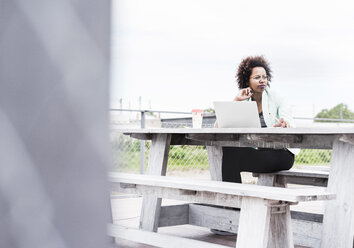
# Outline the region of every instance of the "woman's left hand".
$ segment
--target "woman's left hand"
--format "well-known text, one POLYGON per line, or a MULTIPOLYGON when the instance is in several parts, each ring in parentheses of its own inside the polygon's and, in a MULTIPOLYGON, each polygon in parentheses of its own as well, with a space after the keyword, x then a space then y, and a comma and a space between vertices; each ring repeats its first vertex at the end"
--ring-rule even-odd
POLYGON ((280 118, 278 122, 279 123, 274 124, 273 127, 277 127, 288 128, 291 126, 282 118, 280 118))

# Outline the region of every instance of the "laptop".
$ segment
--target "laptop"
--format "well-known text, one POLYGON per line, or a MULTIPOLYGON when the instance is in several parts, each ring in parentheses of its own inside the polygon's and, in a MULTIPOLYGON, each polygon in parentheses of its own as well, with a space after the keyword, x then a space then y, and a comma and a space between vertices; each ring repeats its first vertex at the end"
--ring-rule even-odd
POLYGON ((261 128, 257 105, 255 101, 215 101, 213 103, 216 114, 216 118, 218 123, 218 127, 223 128, 261 128))

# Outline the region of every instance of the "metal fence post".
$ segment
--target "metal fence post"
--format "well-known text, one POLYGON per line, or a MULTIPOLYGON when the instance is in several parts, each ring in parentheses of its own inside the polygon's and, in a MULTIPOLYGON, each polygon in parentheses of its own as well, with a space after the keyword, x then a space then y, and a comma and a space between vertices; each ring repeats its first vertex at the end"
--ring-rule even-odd
MULTIPOLYGON (((140 174, 144 174, 145 160, 145 140, 141 140, 140 143, 140 174)), ((141 128, 145 128, 145 111, 141 111, 141 128)))

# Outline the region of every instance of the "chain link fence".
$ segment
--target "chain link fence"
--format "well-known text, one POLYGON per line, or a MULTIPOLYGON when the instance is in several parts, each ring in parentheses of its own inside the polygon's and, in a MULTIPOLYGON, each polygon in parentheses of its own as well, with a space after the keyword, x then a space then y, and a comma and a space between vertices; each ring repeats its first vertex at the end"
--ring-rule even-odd
MULTIPOLYGON (((112 149, 114 170, 124 172, 139 172, 140 168, 140 153, 141 149, 140 145, 140 141, 118 133, 111 135, 111 145, 112 149)), ((168 160, 168 172, 173 171, 199 170, 201 171, 210 169, 209 168, 207 152, 205 146, 190 146, 172 145, 170 148, 168 160)), ((145 141, 145 153, 144 170, 146 169, 148 162, 148 158, 151 146, 151 141, 145 141)))
MULTIPOLYGON (((113 170, 116 171, 134 173, 141 173, 146 170, 148 163, 148 159, 151 146, 151 141, 144 141, 142 144, 141 141, 122 134, 121 133, 112 131, 111 134, 111 143, 113 163, 113 170), (141 153, 142 149, 144 153, 144 157, 141 153)), ((206 147, 204 146, 193 146, 171 145, 168 160, 167 173, 174 174, 190 172, 192 174, 209 172, 209 165, 206 147)), ((331 160, 331 150, 323 149, 301 149, 300 153, 295 158, 294 168, 314 167, 319 169, 328 168, 331 160)), ((175 123, 169 122, 162 125, 165 127, 172 127, 177 128, 186 127, 190 127, 190 123, 175 123)), ((206 123, 203 127, 211 127, 210 123, 206 123)), ((140 126, 134 126, 138 128, 140 126)))
MULTIPOLYGON (((134 139, 112 130, 111 135, 111 143, 113 158, 113 168, 115 171, 135 173, 141 173, 146 170, 148 162, 148 158, 151 146, 151 141, 144 141, 142 144, 140 140, 134 139), (141 154, 142 149, 145 155, 141 154)), ((144 127, 183 128, 192 126, 190 113, 184 112, 150 111, 133 110, 140 113, 131 114, 136 117, 141 114, 141 118, 135 118, 135 122, 130 120, 123 125, 116 120, 120 118, 121 110, 116 118, 111 118, 111 123, 114 129, 133 127, 137 128, 144 127), (161 118, 160 113, 185 115, 187 117, 161 118), (156 114, 158 112, 158 119, 156 114)), ((175 174, 179 172, 184 172, 188 171, 193 172, 209 172, 209 166, 206 146, 189 146, 175 145, 170 147, 168 160, 167 173, 175 174)), ((300 153, 295 158, 294 168, 304 168, 308 167, 322 169, 330 166, 331 156, 332 150, 322 149, 301 149, 300 153)), ((215 120, 215 115, 204 115, 203 120, 203 127, 213 127, 215 120)), ((320 126, 329 125, 329 123, 314 123, 312 118, 296 118, 299 119, 308 119, 309 123, 304 126, 320 126)), ((352 122, 348 124, 354 126, 354 120, 345 120, 352 122)), ((337 125, 346 125, 342 123, 331 123, 337 125)), ((338 121, 338 119, 333 119, 332 121, 338 121)), ((322 121, 331 121, 330 119, 322 121)))
MULTIPOLYGON (((204 171, 209 169, 207 151, 205 146, 194 146, 172 145, 170 149, 168 160, 167 173, 192 170, 195 171, 204 171)), ((127 172, 138 173, 140 169, 140 153, 141 149, 139 140, 131 138, 122 134, 112 133, 111 136, 111 142, 113 157, 114 170, 122 172, 127 172)), ((294 167, 315 166, 321 167, 330 165, 331 157, 331 150, 323 149, 302 149, 298 155, 296 155, 295 160, 294 167)), ((144 170, 146 169, 148 162, 148 158, 151 146, 151 141, 145 141, 145 160, 144 162, 145 166, 144 170)))

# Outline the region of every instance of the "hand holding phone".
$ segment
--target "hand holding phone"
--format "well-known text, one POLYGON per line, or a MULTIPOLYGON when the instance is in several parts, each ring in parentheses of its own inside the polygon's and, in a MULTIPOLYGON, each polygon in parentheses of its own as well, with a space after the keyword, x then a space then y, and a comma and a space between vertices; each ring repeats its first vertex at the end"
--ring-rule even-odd
POLYGON ((252 89, 250 87, 246 87, 248 88, 245 88, 239 91, 234 100, 237 101, 242 101, 250 98, 253 94, 252 89))

